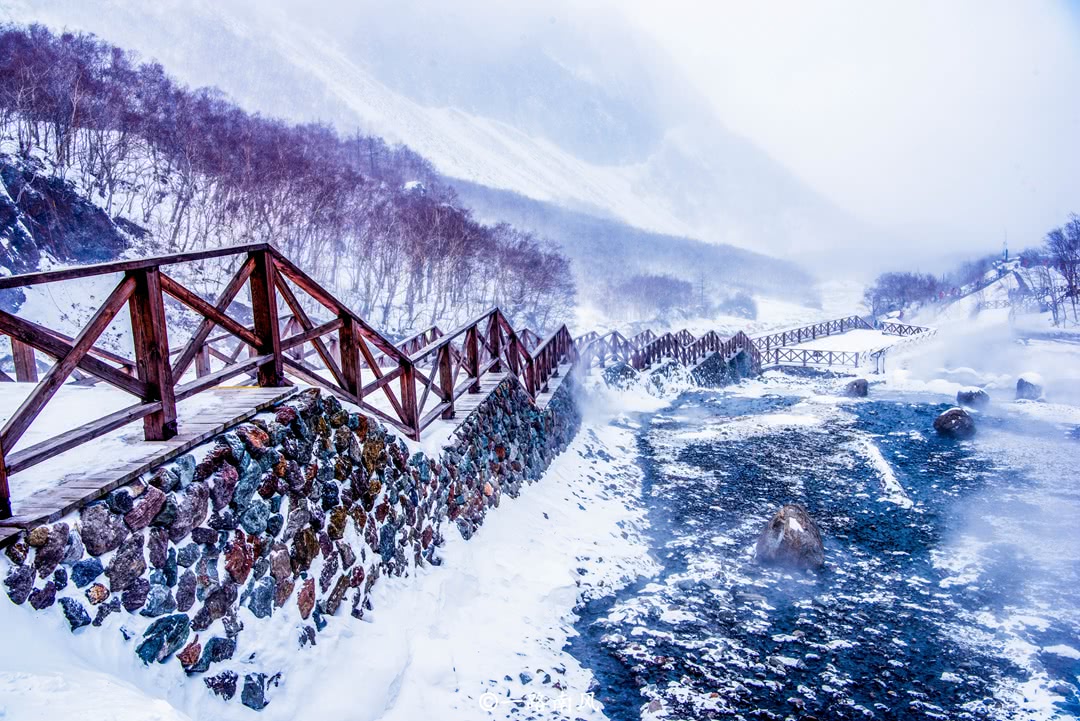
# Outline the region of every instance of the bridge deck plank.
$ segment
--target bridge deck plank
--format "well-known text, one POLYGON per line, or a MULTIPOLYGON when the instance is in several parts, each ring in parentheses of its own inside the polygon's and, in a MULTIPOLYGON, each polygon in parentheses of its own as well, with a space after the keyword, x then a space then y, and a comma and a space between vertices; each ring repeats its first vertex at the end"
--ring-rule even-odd
MULTIPOLYGON (((180 455, 231 426, 244 421, 296 392, 296 387, 267 388, 235 387, 216 387, 206 392, 214 398, 214 404, 179 420, 179 434, 167 441, 150 441, 136 440, 131 443, 140 450, 134 456, 104 471, 74 472, 61 479, 57 485, 34 493, 15 505, 13 517, 0 521, 0 546, 16 536, 20 530, 53 521, 125 484, 129 483, 148 470, 180 455)), ((76 457, 86 449, 76 448, 66 452, 76 457)))

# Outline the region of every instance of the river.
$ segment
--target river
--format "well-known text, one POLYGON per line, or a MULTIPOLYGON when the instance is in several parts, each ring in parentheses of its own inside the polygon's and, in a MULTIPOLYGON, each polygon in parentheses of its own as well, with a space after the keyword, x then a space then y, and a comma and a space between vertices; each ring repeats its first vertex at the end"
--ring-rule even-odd
POLYGON ((970 719, 1075 718, 1080 712, 1080 445, 1063 426, 1029 418, 1004 401, 979 414, 977 438, 961 442, 936 436, 931 427, 936 415, 949 407, 928 396, 873 393, 869 401, 837 398, 837 380, 809 377, 719 391, 689 391, 664 410, 644 417, 637 441, 654 552, 663 571, 584 607, 569 651, 595 673, 607 716, 616 721, 644 718, 847 719, 970 719), (826 567, 817 573, 762 567, 754 562, 753 547, 760 530, 782 503, 803 503, 825 536, 826 567))

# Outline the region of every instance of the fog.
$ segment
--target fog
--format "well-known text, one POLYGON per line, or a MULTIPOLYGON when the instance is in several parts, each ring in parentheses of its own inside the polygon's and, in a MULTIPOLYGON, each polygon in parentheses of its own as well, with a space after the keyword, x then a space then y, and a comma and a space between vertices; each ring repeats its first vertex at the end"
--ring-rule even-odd
POLYGON ((647 231, 753 250, 801 263, 822 277, 870 273, 893 268, 939 271, 962 259, 999 251, 1006 238, 1014 250, 1040 243, 1045 232, 1079 209, 1075 171, 1080 154, 1080 5, 1059 0, 975 2, 720 2, 617 0, 535 2, 468 0, 448 4, 413 0, 238 0, 144 3, 127 0, 0 0, 0 17, 90 31, 165 63, 168 71, 191 85, 214 84, 247 109, 292 120, 329 122, 346 134, 359 129, 410 145, 448 176, 615 219, 647 231))
POLYGON ((1037 242, 1047 230, 1080 205, 1075 169, 1080 157, 1080 95, 1075 91, 1080 75, 1080 4, 1053 1, 859 2, 854 1, 713 3, 674 0, 668 3, 631 2, 630 16, 666 50, 732 129, 755 141, 816 189, 854 214, 898 233, 916 250, 926 252, 942 241, 956 251, 995 250, 1007 236, 1016 246, 1037 242))

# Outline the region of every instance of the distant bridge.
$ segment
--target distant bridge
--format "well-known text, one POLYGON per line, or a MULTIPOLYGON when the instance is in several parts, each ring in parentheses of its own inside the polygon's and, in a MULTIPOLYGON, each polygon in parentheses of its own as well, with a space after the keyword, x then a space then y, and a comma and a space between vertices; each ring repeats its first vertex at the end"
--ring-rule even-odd
MULTIPOLYGON (((529 329, 516 330, 497 307, 446 333, 435 325, 395 345, 271 245, 263 243, 2 277, 0 289, 24 288, 89 278, 115 277, 116 285, 75 338, 0 309, 0 334, 10 339, 15 378, 0 371, 0 380, 25 383, 28 391, 0 429, 0 542, 25 527, 57 518, 69 510, 100 496, 291 395, 297 382, 323 388, 416 441, 440 422, 439 433, 448 433, 504 380, 512 376, 541 409, 569 373, 622 361, 640 370, 668 357, 691 368, 717 353, 727 361, 745 353, 754 372, 771 365, 793 364, 858 365, 859 358, 845 352, 798 349, 798 343, 871 325, 856 315, 752 339, 742 332, 726 338, 713 331, 697 337, 686 330, 659 335, 647 330, 628 339, 617 331, 572 337, 565 324, 545 339, 529 329), (104 470, 64 476, 57 486, 31 495, 12 510, 9 477, 141 420, 143 441, 124 435, 128 456, 104 470), (31 425, 51 403, 63 406, 69 378, 77 385, 106 384, 132 397, 134 403, 82 424, 21 445, 31 425), (178 265, 214 259, 233 260, 237 269, 215 299, 205 299, 168 272, 178 265), (103 332, 127 314, 135 351, 130 358, 98 344, 103 332), (191 331, 185 343, 171 346, 165 310, 187 313, 191 331), (250 295, 251 324, 241 323, 226 312, 245 287, 250 295), (39 376, 39 356, 54 359, 47 371, 39 376), (210 395, 210 402, 191 403, 191 399, 210 395)), ((903 335, 923 331, 888 323, 881 329, 903 335)))

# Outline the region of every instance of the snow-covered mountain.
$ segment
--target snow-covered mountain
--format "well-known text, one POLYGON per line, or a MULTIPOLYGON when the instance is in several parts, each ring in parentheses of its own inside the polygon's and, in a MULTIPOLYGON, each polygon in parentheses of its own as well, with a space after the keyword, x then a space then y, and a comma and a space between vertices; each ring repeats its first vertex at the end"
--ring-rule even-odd
POLYGON ((156 59, 188 84, 218 86, 246 108, 294 120, 330 122, 345 134, 358 129, 405 143, 432 161, 444 175, 618 219, 647 230, 738 246, 810 262, 825 244, 834 255, 852 249, 869 230, 822 198, 750 142, 729 132, 659 51, 611 15, 561 4, 533 10, 494 2, 466 3, 379 2, 333 3, 328 0, 273 4, 251 0, 161 0, 151 3, 128 0, 0 0, 0 18, 87 31, 156 59))

